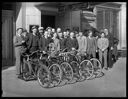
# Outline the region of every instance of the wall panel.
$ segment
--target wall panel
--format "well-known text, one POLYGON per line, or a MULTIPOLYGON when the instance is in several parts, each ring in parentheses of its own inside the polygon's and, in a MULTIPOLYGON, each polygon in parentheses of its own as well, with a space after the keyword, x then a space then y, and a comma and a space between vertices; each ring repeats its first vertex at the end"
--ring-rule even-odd
POLYGON ((2 64, 3 66, 10 65, 14 65, 14 59, 13 61, 14 57, 13 50, 14 49, 13 46, 14 48, 13 43, 13 12, 8 10, 2 10, 2 64))
POLYGON ((118 11, 116 10, 110 9, 112 10, 105 8, 107 9, 103 8, 98 8, 97 11, 97 29, 100 30, 106 28, 108 29, 111 34, 112 32, 112 36, 113 34, 117 39, 118 37, 119 30, 117 29, 118 27, 118 21, 120 20, 117 19, 118 15, 118 11))

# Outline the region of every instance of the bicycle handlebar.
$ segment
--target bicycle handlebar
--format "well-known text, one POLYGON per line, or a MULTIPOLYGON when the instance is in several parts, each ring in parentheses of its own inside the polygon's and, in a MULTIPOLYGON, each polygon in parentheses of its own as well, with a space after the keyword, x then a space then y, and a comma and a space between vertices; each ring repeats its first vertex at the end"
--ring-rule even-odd
POLYGON ((36 50, 38 51, 35 51, 30 54, 24 54, 26 55, 21 54, 22 56, 26 56, 28 58, 34 54, 38 52, 42 52, 40 50, 36 50))
MULTIPOLYGON (((62 50, 61 48, 58 52, 60 53, 59 56, 61 56, 63 54, 72 54, 74 52, 72 51, 78 52, 79 52, 79 51, 75 49, 76 50, 72 50, 68 52, 66 52, 64 51, 68 49, 66 48, 62 50)), ((30 55, 31 56, 36 53, 38 52, 43 53, 43 54, 41 54, 40 58, 42 58, 42 55, 44 54, 45 55, 43 52, 44 51, 42 51, 39 50, 35 51, 30 54, 23 55, 22 53, 22 56, 26 56, 28 61, 30 59, 30 55)), ((48 59, 52 56, 48 55, 48 59)), ((48 54, 47 52, 46 54, 48 54)))

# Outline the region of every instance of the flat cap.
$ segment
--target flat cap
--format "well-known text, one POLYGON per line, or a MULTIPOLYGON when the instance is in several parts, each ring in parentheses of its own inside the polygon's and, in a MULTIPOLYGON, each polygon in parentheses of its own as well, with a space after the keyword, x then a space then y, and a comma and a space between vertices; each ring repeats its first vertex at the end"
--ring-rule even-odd
POLYGON ((35 27, 34 25, 32 28, 33 31, 33 29, 37 29, 36 25, 35 27))
POLYGON ((53 29, 51 27, 47 27, 46 30, 51 29, 53 29))
POLYGON ((39 27, 38 30, 43 30, 44 28, 43 27, 39 27))
POLYGON ((23 29, 23 32, 27 32, 27 30, 25 29, 23 29))

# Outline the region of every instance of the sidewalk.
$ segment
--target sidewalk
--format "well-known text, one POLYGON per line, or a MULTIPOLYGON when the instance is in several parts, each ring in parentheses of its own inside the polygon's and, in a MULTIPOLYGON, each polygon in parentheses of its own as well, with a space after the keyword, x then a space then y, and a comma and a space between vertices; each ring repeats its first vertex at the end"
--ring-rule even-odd
POLYGON ((37 81, 34 81, 26 82, 22 80, 16 78, 15 71, 15 66, 2 71, 2 83, 3 97, 126 97, 126 58, 120 58, 114 65, 112 69, 108 70, 109 71, 104 70, 102 71, 106 74, 104 76, 100 78, 96 78, 92 80, 86 80, 82 82, 78 82, 73 84, 65 85, 61 87, 57 87, 50 89, 46 89, 41 87, 37 81))

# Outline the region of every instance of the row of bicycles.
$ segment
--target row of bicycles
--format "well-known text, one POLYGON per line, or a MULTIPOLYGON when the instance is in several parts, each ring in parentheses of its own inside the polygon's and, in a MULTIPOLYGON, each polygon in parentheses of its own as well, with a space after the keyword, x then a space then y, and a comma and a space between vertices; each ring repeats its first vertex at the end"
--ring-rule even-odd
POLYGON ((96 58, 88 58, 88 55, 81 53, 75 50, 76 51, 69 51, 69 52, 65 50, 59 51, 55 51, 44 53, 38 50, 30 54, 25 54, 27 53, 22 54, 23 63, 22 68, 22 79, 26 81, 34 80, 38 80, 39 84, 44 88, 51 88, 59 86, 64 80, 65 82, 65 84, 69 84, 73 82, 73 81, 78 82, 79 82, 90 79, 93 77, 95 77, 95 78, 100 76, 102 72, 102 67, 100 61, 96 58))

